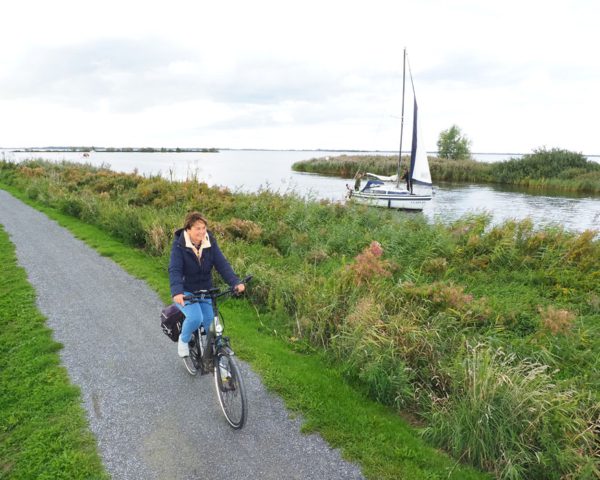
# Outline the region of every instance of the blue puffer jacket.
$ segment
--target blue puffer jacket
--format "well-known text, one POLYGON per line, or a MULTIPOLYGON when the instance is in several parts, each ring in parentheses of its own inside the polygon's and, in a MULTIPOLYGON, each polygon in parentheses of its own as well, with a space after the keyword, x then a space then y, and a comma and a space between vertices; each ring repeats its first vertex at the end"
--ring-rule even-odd
POLYGON ((199 260, 192 249, 186 246, 184 234, 184 229, 176 230, 170 258, 169 271, 170 288, 172 297, 185 291, 192 292, 202 289, 208 289, 213 287, 211 273, 214 266, 226 283, 233 287, 241 282, 218 246, 215 237, 209 232, 210 247, 204 248, 199 260))

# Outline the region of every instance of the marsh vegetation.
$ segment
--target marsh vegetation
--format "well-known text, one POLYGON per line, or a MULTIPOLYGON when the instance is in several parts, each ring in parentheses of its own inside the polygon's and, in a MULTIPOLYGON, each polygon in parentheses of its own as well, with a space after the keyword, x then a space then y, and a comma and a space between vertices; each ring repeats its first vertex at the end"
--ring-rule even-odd
MULTIPOLYGON (((429 157, 430 168, 433 182, 487 183, 520 186, 538 190, 548 190, 600 194, 600 164, 588 160, 582 154, 559 149, 540 149, 519 159, 515 158, 506 161, 491 163, 485 163, 472 160, 454 160, 435 157, 429 157)), ((398 156, 371 155, 367 156, 342 155, 337 157, 318 158, 295 163, 292 168, 296 171, 351 178, 358 172, 370 172, 382 175, 392 175, 397 173, 398 156)), ((402 161, 405 166, 409 164, 409 156, 403 156, 402 161)))
MULTIPOLYGON (((595 478, 598 474, 600 412, 600 243, 596 232, 571 233, 559 227, 538 228, 529 221, 510 221, 492 227, 487 215, 467 216, 448 225, 428 224, 423 218, 355 206, 306 201, 294 195, 277 195, 265 189, 255 194, 233 193, 191 180, 174 182, 74 164, 31 161, 19 164, 0 162, 0 182, 27 193, 28 197, 96 226, 134 247, 142 249, 166 269, 171 236, 186 210, 200 210, 212 221, 211 226, 237 271, 252 272, 256 279, 251 295, 267 331, 285 340, 292 351, 323 354, 350 382, 380 402, 414 418, 429 442, 450 452, 454 457, 504 478, 595 478)), ((589 175, 593 184, 599 169, 582 165, 572 178, 589 175)), ((545 164, 531 159, 521 165, 534 165, 541 172, 545 164)))

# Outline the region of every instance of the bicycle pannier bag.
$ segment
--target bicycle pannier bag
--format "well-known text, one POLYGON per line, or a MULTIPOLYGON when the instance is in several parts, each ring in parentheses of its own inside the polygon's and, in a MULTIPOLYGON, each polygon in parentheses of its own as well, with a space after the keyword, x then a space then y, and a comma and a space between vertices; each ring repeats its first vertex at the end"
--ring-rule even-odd
POLYGON ((176 305, 172 304, 162 310, 161 315, 161 327, 163 331, 172 341, 177 342, 181 331, 181 327, 185 316, 176 305))

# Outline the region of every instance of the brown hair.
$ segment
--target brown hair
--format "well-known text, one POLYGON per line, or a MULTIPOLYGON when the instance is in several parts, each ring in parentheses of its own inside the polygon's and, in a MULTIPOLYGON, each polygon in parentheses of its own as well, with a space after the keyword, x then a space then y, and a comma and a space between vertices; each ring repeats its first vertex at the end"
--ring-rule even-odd
POLYGON ((197 211, 192 211, 187 214, 185 220, 184 224, 184 228, 185 230, 189 230, 193 225, 199 221, 200 221, 205 224, 205 225, 208 229, 208 223, 205 217, 197 211))

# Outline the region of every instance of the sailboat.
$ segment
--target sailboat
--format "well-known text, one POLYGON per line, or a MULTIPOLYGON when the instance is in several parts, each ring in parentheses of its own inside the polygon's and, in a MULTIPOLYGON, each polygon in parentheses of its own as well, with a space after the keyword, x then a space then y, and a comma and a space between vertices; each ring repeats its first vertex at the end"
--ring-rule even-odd
POLYGON ((401 120, 400 147, 398 157, 398 169, 396 175, 388 177, 366 172, 367 180, 365 186, 356 190, 349 190, 349 197, 357 203, 380 207, 413 210, 423 210, 424 206, 432 199, 432 183, 428 160, 419 126, 418 108, 414 88, 414 83, 410 75, 414 99, 413 108, 413 126, 410 165, 408 170, 404 175, 400 174, 404 116, 406 60, 407 56, 406 49, 404 49, 403 64, 402 113, 401 120), (406 188, 401 185, 402 180, 406 180, 406 188))

